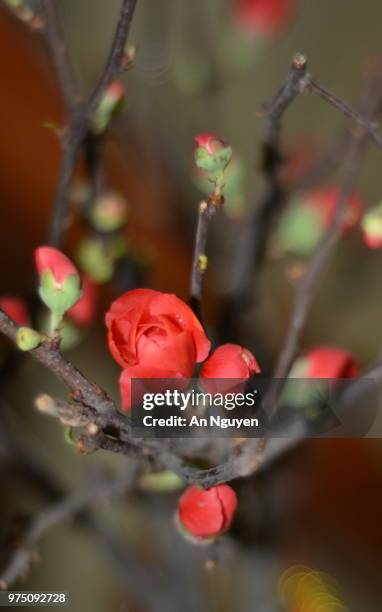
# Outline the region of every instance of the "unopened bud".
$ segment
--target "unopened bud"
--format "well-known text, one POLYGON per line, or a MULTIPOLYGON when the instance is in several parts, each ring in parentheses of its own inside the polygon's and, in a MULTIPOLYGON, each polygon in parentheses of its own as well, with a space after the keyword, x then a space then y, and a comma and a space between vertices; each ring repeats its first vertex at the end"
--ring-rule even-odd
POLYGON ((232 150, 230 146, 226 145, 223 141, 213 134, 207 133, 200 134, 195 137, 196 147, 194 155, 195 155, 195 164, 201 169, 213 174, 223 172, 230 161, 232 157, 232 150))
POLYGON ((34 349, 38 347, 42 342, 42 338, 40 334, 36 331, 31 328, 25 327, 21 327, 17 330, 16 337, 16 343, 18 348, 23 351, 29 351, 34 349))
POLYGON ((126 202, 122 195, 112 192, 103 195, 97 199, 90 213, 90 219, 95 228, 99 231, 108 232, 112 232, 122 228, 126 222, 127 218, 127 207, 126 202))
POLYGON ((93 117, 93 132, 97 134, 102 134, 106 129, 125 96, 125 87, 121 81, 115 80, 107 87, 101 99, 97 109, 93 117))
POLYGON ((54 330, 58 327, 65 312, 75 304, 81 297, 80 277, 75 267, 69 259, 62 253, 56 249, 51 247, 39 247, 35 252, 36 266, 39 274, 40 280, 39 294, 42 300, 51 312, 54 323, 54 330))
POLYGON ((363 235, 363 239, 365 243, 369 248, 373 249, 377 249, 382 248, 382 202, 380 204, 374 207, 367 211, 363 218, 361 222, 361 227, 363 235))

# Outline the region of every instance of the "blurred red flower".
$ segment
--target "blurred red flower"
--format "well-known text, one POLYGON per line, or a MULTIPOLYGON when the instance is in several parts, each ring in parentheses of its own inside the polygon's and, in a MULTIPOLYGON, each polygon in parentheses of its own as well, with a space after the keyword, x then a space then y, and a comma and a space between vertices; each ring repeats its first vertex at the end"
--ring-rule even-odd
POLYGON ((195 486, 189 487, 180 498, 178 509, 178 515, 180 523, 186 531, 195 536, 201 538, 207 538, 217 536, 225 532, 230 528, 237 506, 237 497, 235 492, 228 484, 222 484, 206 490, 201 489, 195 486))
POLYGON ((30 326, 30 319, 27 307, 25 302, 21 299, 13 296, 7 295, 3 295, 0 299, 0 307, 13 321, 19 325, 24 326, 30 326))
POLYGON ((85 327, 90 325, 93 323, 97 313, 97 306, 99 294, 99 288, 89 277, 84 277, 82 285, 82 297, 77 303, 68 310, 67 314, 72 321, 77 325, 81 327, 85 327))
POLYGON ((271 36, 280 32, 290 23, 295 14, 297 6, 297 0, 234 0, 234 18, 237 24, 243 29, 257 33, 264 36, 271 36))
POLYGON ((306 364, 306 371, 305 376, 308 378, 351 378, 357 376, 359 372, 359 365, 351 354, 345 350, 334 347, 329 347, 323 346, 314 348, 304 355, 303 359, 306 364))

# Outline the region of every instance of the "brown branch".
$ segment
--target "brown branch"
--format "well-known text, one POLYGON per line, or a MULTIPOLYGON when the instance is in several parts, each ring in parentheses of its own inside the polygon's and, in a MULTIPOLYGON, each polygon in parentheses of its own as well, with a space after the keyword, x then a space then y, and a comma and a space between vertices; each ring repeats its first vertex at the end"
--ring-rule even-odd
MULTIPOLYGON (((282 387, 282 379, 286 378, 299 348, 299 343, 303 329, 318 288, 318 282, 322 273, 329 261, 342 234, 341 229, 346 202, 354 187, 360 168, 361 157, 370 135, 370 124, 376 124, 366 118, 363 114, 364 120, 363 126, 358 120, 358 128, 355 134, 344 164, 343 178, 335 211, 332 221, 320 240, 303 277, 298 286, 294 309, 292 314, 283 348, 277 361, 274 372, 275 381, 269 392, 267 406, 274 405, 277 397, 277 391, 282 387)), ((372 118, 380 111, 381 103, 381 75, 377 76, 372 84, 371 90, 365 102, 367 116, 372 118)))
MULTIPOLYGON (((275 218, 295 188, 300 187, 300 181, 288 189, 282 184, 280 173, 283 157, 280 140, 281 122, 282 116, 300 93, 310 93, 317 96, 360 126, 376 145, 382 151, 382 137, 377 133, 378 124, 344 102, 334 93, 317 83, 308 72, 306 58, 298 53, 293 59, 285 82, 277 94, 261 108, 260 113, 263 117, 262 135, 262 168, 266 181, 266 188, 251 219, 244 224, 235 257, 230 291, 225 308, 225 315, 222 325, 224 340, 233 340, 241 334, 238 325, 242 312, 249 306, 253 299, 254 288, 265 254, 271 229, 275 218)), ((329 156, 330 163, 334 156, 329 156)))
POLYGON ((58 80, 65 102, 67 108, 70 112, 71 108, 79 101, 79 95, 78 86, 73 66, 68 56, 68 53, 64 38, 61 20, 58 9, 58 4, 57 0, 41 0, 41 4, 45 18, 44 25, 41 30, 47 42, 52 57, 58 80))
POLYGON ((99 103, 104 91, 114 78, 118 74, 122 71, 122 67, 126 44, 135 10, 137 0, 122 0, 122 3, 118 20, 110 51, 105 66, 93 91, 88 98, 87 107, 89 114, 93 113, 96 109, 99 103))
POLYGON ((202 318, 202 310, 201 306, 202 300, 202 286, 203 276, 207 266, 206 250, 207 238, 209 223, 216 212, 218 205, 220 205, 221 196, 219 196, 219 203, 216 202, 216 199, 212 194, 207 201, 202 201, 199 206, 197 225, 195 237, 195 241, 191 271, 190 286, 190 305, 198 317, 202 318))
POLYGON ((104 502, 124 494, 131 488, 135 480, 136 471, 129 469, 125 466, 124 470, 110 481, 98 482, 84 491, 78 491, 43 510, 35 516, 23 536, 21 541, 11 556, 5 568, 0 574, 0 589, 6 589, 19 578, 25 575, 34 556, 34 549, 36 545, 47 532, 59 524, 74 518, 84 510, 96 503, 104 502))
POLYGON ((50 48, 54 63, 69 115, 69 121, 62 137, 63 155, 59 175, 52 216, 48 233, 47 243, 57 247, 61 246, 64 232, 71 181, 80 150, 85 144, 91 125, 92 116, 97 107, 106 88, 117 74, 121 72, 125 48, 137 0, 123 0, 113 40, 107 61, 95 87, 83 103, 79 97, 73 69, 66 51, 56 5, 54 0, 42 0, 46 24, 43 31, 50 48))

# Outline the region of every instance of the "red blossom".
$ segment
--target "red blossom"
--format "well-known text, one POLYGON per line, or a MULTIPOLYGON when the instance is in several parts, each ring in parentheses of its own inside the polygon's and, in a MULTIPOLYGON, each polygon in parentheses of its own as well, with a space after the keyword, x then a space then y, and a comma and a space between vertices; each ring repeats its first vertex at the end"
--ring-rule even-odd
POLYGON ((243 381, 248 380, 254 373, 260 373, 261 370, 253 354, 247 349, 235 344, 224 344, 216 349, 203 365, 200 373, 200 377, 203 388, 212 393, 226 393, 233 390, 233 386, 237 392, 239 385, 231 383, 230 379, 234 379, 237 381, 243 381), (208 379, 223 379, 222 382, 208 379))
POLYGON ((30 326, 30 319, 27 307, 25 302, 19 298, 9 295, 5 295, 0 298, 0 308, 16 323, 21 326, 30 326))
POLYGON ((38 273, 41 277, 45 272, 50 271, 57 285, 61 286, 69 276, 78 275, 77 270, 69 258, 60 251, 52 247, 47 246, 43 246, 35 249, 35 260, 38 273))
POLYGON ((189 307, 175 295, 163 293, 149 289, 135 289, 127 292, 113 302, 105 317, 108 330, 108 343, 111 354, 124 371, 120 380, 120 387, 124 408, 129 409, 131 400, 130 395, 131 378, 187 378, 191 376, 196 362, 201 362, 206 358, 210 349, 210 343, 199 321, 189 307))
POLYGON ((189 487, 184 493, 179 500, 178 513, 179 521, 186 531, 195 536, 201 538, 208 538, 220 535, 230 528, 237 506, 237 497, 235 492, 228 484, 222 484, 206 490, 201 489, 195 486, 189 487))
POLYGON ((277 34, 290 24, 296 12, 297 6, 297 0, 234 0, 233 6, 235 22, 243 29, 249 32, 253 32, 267 37, 277 34))
POLYGON ((357 362, 351 354, 345 350, 334 347, 321 346, 323 347, 316 347, 303 356, 307 366, 305 377, 310 378, 351 378, 357 376, 359 372, 359 366, 357 362))
POLYGON ((218 138, 215 134, 209 133, 202 133, 195 136, 195 141, 198 148, 203 148, 211 155, 213 155, 227 146, 225 142, 218 138))
POLYGON ((99 294, 99 288, 89 277, 85 277, 82 286, 82 297, 77 303, 68 310, 67 315, 76 325, 83 327, 89 326, 94 322, 97 312, 97 306, 99 294))

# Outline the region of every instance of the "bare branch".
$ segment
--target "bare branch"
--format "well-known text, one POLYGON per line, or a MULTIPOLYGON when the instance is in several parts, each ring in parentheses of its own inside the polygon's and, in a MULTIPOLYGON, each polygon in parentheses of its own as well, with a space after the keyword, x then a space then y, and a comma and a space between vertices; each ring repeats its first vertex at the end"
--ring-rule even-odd
POLYGON ((105 66, 93 91, 89 97, 87 105, 89 114, 96 109, 104 91, 111 82, 121 71, 125 51, 126 43, 129 33, 137 1, 138 0, 122 0, 122 4, 111 48, 105 66))
POLYGON ((136 471, 129 469, 125 466, 124 470, 113 479, 97 483, 85 490, 76 492, 45 509, 35 516, 20 543, 11 556, 7 565, 0 575, 0 589, 6 589, 19 578, 25 575, 34 556, 34 549, 36 545, 47 532, 59 524, 73 518, 85 509, 96 503, 104 502, 124 494, 131 488, 135 480, 136 471))

